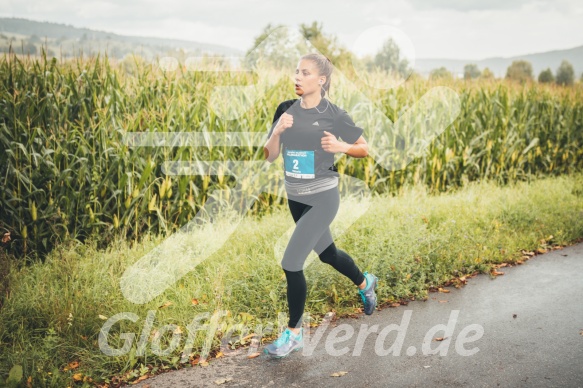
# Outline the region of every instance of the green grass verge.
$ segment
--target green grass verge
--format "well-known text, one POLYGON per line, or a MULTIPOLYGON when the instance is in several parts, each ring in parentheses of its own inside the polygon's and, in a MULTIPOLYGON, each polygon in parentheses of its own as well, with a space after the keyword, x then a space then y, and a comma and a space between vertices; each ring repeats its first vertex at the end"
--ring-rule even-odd
MULTIPOLYGON (((188 331, 187 326, 197 314, 204 312, 230 311, 216 323, 218 329, 210 343, 201 330, 193 342, 192 357, 196 357, 206 345, 216 350, 223 334, 241 322, 251 328, 276 322, 278 313, 287 313, 286 284, 279 262, 282 253, 273 247, 287 240, 280 238, 294 224, 288 209, 281 206, 260 219, 244 218, 224 246, 153 300, 143 305, 134 304, 125 299, 120 289, 120 279, 125 269, 163 241, 158 237, 148 237, 134 248, 124 241, 117 241, 106 251, 98 251, 91 242, 82 245, 71 242, 58 246, 44 262, 21 268, 14 265, 3 284, 8 284, 0 312, 0 384, 12 380, 31 378, 33 386, 92 385, 97 382, 127 382, 161 370, 186 366, 180 359, 188 331), (165 324, 176 324, 182 333, 181 341, 172 354, 158 356, 152 352, 150 339, 143 356, 136 355, 136 343, 142 331, 148 310, 157 311, 150 337, 165 324), (119 356, 109 356, 100 351, 97 338, 106 318, 122 312, 138 314, 138 321, 121 320, 109 331, 109 345, 120 349, 124 343, 123 333, 136 333, 130 352, 119 356), (79 361, 79 367, 71 368, 69 363, 79 361)), ((534 250, 555 245, 569 245, 583 237, 583 175, 577 175, 550 177, 500 188, 489 182, 473 183, 452 193, 432 197, 419 187, 408 187, 397 197, 374 197, 369 208, 347 231, 336 239, 336 244, 352 256, 361 270, 374 273, 379 277, 378 294, 380 305, 410 298, 425 299, 429 289, 443 285, 452 278, 477 272, 488 272, 493 264, 521 260, 521 250, 534 250)), ((308 287, 306 310, 316 321, 333 309, 339 317, 353 314, 362 304, 351 281, 326 264, 315 259, 305 270, 308 287)), ((172 338, 171 331, 159 336, 161 347, 166 348, 172 338)), ((353 202, 353 210, 361 205, 353 202)), ((222 233, 219 224, 215 233, 222 233)))

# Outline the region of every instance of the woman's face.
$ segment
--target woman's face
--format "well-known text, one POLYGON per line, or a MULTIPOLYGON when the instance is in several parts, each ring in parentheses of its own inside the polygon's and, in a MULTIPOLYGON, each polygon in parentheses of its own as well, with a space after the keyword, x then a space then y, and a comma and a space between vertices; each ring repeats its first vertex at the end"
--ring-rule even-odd
POLYGON ((325 76, 319 76, 318 69, 313 61, 304 59, 299 62, 295 72, 295 93, 299 96, 315 93, 319 94, 321 86, 325 81, 325 76), (322 79, 322 84, 318 83, 322 79))

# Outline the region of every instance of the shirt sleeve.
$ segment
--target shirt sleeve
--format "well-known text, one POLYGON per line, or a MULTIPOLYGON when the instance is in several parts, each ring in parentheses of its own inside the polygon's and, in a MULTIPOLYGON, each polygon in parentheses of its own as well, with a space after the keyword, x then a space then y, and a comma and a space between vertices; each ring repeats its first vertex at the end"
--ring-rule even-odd
POLYGON ((335 135, 340 137, 344 142, 351 144, 355 143, 360 137, 364 131, 361 127, 356 126, 352 119, 345 110, 340 108, 338 114, 334 120, 333 126, 333 130, 335 135))

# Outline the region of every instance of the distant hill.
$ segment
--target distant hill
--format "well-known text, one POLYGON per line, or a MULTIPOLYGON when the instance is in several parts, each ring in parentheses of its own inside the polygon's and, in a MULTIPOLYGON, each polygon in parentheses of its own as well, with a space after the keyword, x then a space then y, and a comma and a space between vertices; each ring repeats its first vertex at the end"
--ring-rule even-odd
POLYGON ((132 52, 138 53, 147 59, 152 60, 156 55, 161 56, 173 54, 180 50, 189 55, 201 54, 232 56, 242 56, 245 52, 228 47, 192 41, 149 37, 126 36, 104 31, 99 31, 86 28, 79 28, 64 24, 48 22, 41 22, 20 18, 0 18, 0 52, 7 52, 10 42, 15 53, 23 53, 40 54, 41 45, 48 48, 47 52, 50 56, 65 57, 78 56, 81 50, 84 56, 107 52, 109 57, 121 58, 132 52))
POLYGON ((435 59, 417 59, 414 68, 422 74, 428 75, 431 70, 444 66, 450 71, 457 75, 463 74, 463 69, 466 64, 475 63, 481 71, 487 67, 494 73, 496 77, 505 77, 507 68, 514 60, 525 60, 531 62, 533 69, 533 75, 536 79, 541 71, 550 67, 554 75, 562 60, 567 60, 573 65, 575 72, 575 77, 578 79, 583 71, 583 45, 575 48, 523 55, 505 58, 501 57, 487 58, 479 61, 469 60, 435 59))
MULTIPOLYGON (((110 32, 74 27, 70 25, 48 22, 39 22, 21 18, 0 18, 0 53, 8 51, 9 44, 12 44, 13 50, 18 53, 39 54, 41 45, 47 45, 49 56, 64 57, 79 56, 81 49, 84 55, 94 55, 98 52, 104 53, 107 49, 108 56, 120 59, 132 52, 137 53, 149 60, 167 55, 180 56, 179 50, 186 56, 207 54, 237 57, 245 55, 244 51, 223 46, 186 40, 118 35, 110 32)), ((416 71, 426 76, 434 69, 444 66, 456 76, 463 76, 463 69, 466 64, 474 63, 482 70, 487 67, 498 77, 504 77, 507 69, 514 60, 525 59, 533 65, 533 75, 535 79, 543 69, 550 68, 555 73, 562 60, 566 59, 574 66, 576 80, 580 78, 583 71, 583 45, 575 48, 523 55, 505 58, 497 57, 475 61, 471 60, 437 59, 417 59, 414 67, 416 71)))

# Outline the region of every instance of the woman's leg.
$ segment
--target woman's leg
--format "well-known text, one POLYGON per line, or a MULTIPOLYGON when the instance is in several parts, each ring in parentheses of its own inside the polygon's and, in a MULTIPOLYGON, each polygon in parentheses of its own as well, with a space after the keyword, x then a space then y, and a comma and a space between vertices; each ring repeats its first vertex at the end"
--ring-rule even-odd
POLYGON ((350 255, 344 251, 335 246, 333 241, 329 246, 320 253, 319 257, 322 262, 329 264, 352 281, 355 285, 360 286, 365 280, 364 274, 359 269, 350 255))
POLYGON ((297 271, 288 271, 284 269, 287 282, 287 298, 289 310, 289 314, 288 327, 299 329, 301 325, 302 316, 305 308, 305 304, 307 293, 307 287, 305 277, 303 270, 297 271))
POLYGON ((292 199, 288 199, 288 204, 292 213, 296 226, 284 253, 282 261, 282 267, 288 271, 298 271, 303 270, 303 266, 307 257, 311 251, 315 249, 317 244, 325 233, 329 236, 329 226, 337 213, 339 205, 339 195, 336 187, 329 190, 304 197, 295 197, 292 199))
MULTIPOLYGON (((305 308, 305 302, 307 294, 307 287, 303 270, 299 271, 288 271, 284 269, 287 282, 287 298, 289 310, 289 314, 288 327, 293 328, 298 328, 305 308)), ((295 201, 288 199, 288 205, 293 218, 296 223, 302 216, 306 212, 312 207, 304 203, 295 201)))
POLYGON ((329 231, 329 226, 338 210, 339 201, 334 201, 334 196, 323 191, 306 197, 292 199, 288 197, 288 204, 296 225, 294 231, 286 248, 282 262, 282 266, 286 275, 287 283, 287 296, 290 316, 287 327, 295 328, 301 326, 301 319, 304 311, 307 292, 307 288, 303 271, 303 267, 305 260, 324 232, 329 231))

